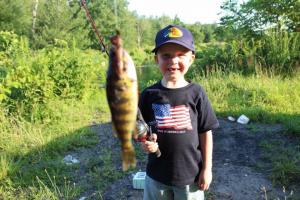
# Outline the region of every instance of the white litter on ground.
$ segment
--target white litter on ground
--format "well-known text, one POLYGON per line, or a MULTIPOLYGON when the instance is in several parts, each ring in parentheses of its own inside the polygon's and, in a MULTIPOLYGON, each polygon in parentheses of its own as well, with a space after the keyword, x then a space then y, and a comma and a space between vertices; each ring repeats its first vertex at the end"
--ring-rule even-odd
POLYGON ((247 124, 248 123, 250 119, 246 116, 245 115, 241 115, 237 120, 238 123, 243 124, 247 124))
POLYGON ((227 119, 230 121, 234 122, 236 119, 234 117, 230 116, 229 115, 227 119))
POLYGON ((68 155, 64 157, 63 161, 68 165, 76 164, 80 163, 80 161, 71 155, 68 155))

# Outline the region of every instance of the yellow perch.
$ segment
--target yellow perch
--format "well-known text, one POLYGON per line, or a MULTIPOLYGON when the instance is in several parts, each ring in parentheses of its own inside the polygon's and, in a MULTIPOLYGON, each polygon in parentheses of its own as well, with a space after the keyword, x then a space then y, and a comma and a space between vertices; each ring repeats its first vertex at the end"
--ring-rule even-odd
POLYGON ((122 47, 122 41, 119 34, 111 38, 112 48, 111 46, 109 57, 109 67, 107 73, 106 90, 107 98, 112 118, 112 122, 114 130, 121 143, 122 153, 122 165, 123 171, 127 171, 129 167, 136 167, 136 161, 134 149, 132 143, 132 138, 135 133, 136 122, 138 105, 138 96, 137 77, 135 67, 133 61, 129 55, 122 47))

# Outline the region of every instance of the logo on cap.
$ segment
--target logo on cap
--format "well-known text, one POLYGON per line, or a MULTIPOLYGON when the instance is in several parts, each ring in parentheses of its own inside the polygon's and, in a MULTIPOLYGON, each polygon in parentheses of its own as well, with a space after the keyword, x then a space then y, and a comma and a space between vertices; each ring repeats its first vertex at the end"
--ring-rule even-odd
POLYGON ((176 27, 171 27, 171 29, 170 27, 164 35, 165 39, 166 37, 173 38, 178 38, 183 36, 183 34, 181 30, 176 27))

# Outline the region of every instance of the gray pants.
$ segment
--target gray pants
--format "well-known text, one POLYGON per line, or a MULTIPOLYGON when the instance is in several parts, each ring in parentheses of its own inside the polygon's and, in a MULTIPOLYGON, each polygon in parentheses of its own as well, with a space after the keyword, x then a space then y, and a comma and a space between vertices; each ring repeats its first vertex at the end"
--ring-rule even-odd
POLYGON ((195 184, 183 186, 177 187, 179 186, 171 186, 165 185, 152 179, 148 176, 146 176, 144 192, 143 200, 204 200, 204 192, 198 189, 198 186, 195 184))

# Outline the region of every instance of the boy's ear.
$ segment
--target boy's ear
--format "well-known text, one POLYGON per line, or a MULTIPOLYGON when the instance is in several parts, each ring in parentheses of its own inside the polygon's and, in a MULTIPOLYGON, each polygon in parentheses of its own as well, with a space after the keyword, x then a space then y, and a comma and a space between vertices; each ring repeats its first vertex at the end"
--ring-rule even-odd
POLYGON ((191 64, 194 62, 195 58, 195 54, 192 54, 190 61, 190 65, 191 64))

